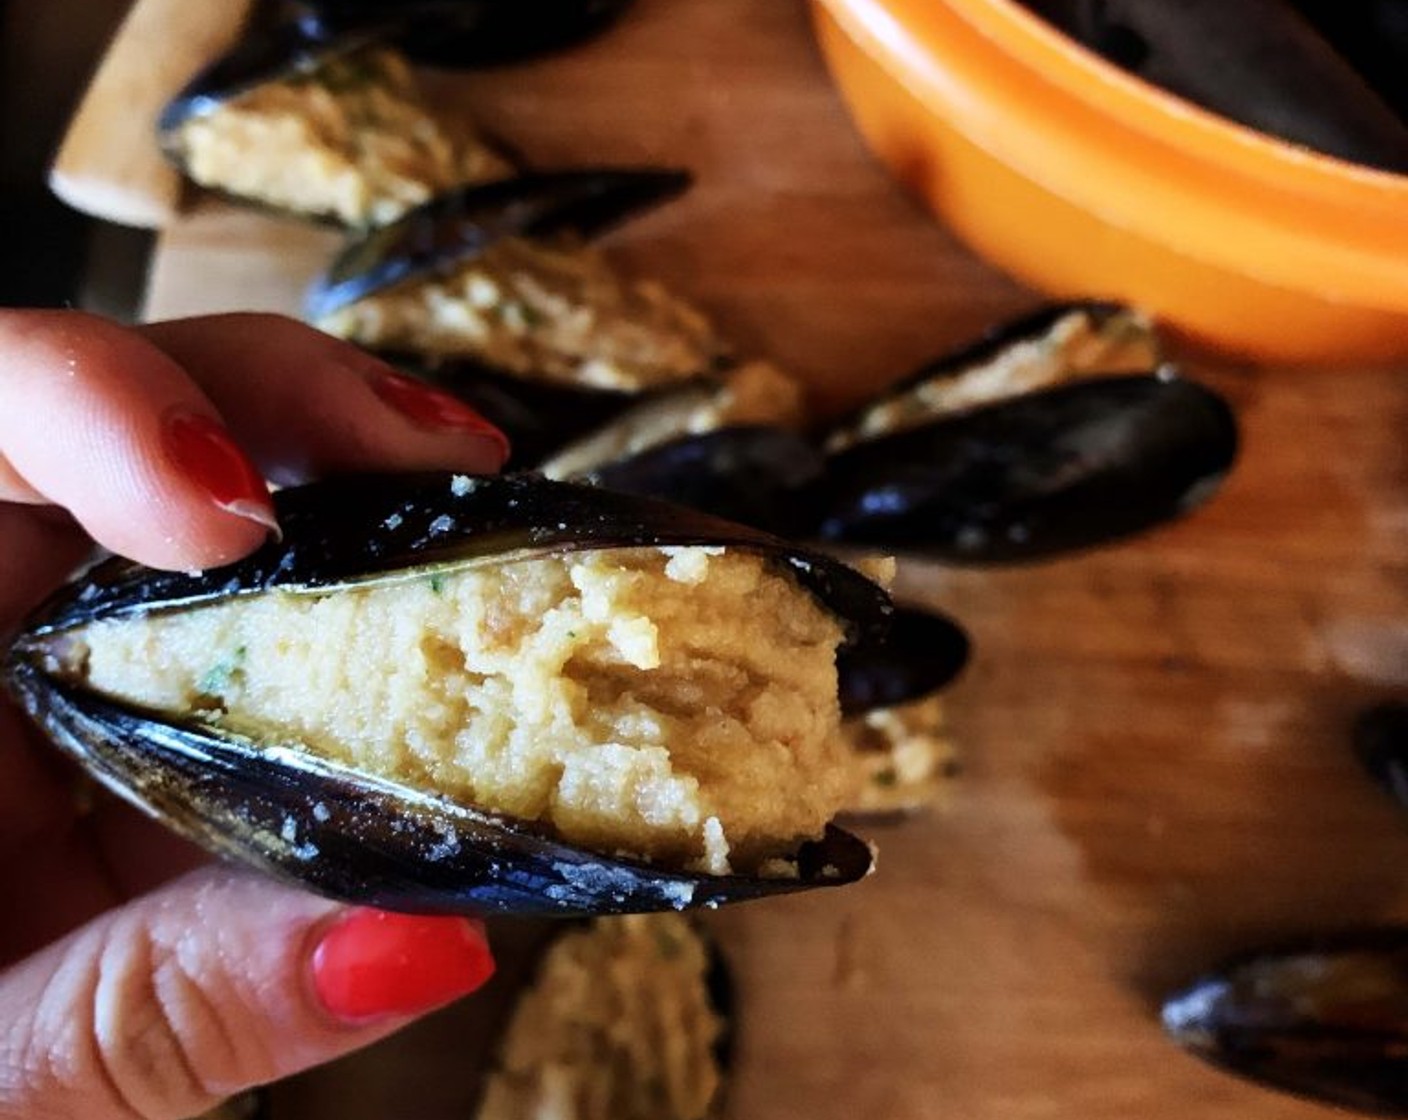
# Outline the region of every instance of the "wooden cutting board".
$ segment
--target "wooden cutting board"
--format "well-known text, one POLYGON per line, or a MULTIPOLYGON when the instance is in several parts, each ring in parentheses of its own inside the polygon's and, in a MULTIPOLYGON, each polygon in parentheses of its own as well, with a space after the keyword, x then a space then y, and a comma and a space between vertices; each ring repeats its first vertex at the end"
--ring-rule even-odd
MULTIPOLYGON (((963 572, 906 562, 900 582, 905 596, 944 607, 971 629, 976 657, 950 702, 965 767, 947 811, 864 829, 880 846, 879 873, 854 888, 713 915, 739 984, 740 1034, 728 1115, 749 1120, 852 1118, 1291 1120, 1325 1113, 1204 1068, 1166 1043, 1154 1014, 1159 995, 1230 950, 1329 926, 1408 918, 1408 820, 1363 778, 1347 748, 1350 719, 1366 702, 1408 691, 1407 370, 1245 370, 1191 360, 1189 367, 1233 398, 1246 432, 1243 460, 1218 500, 1182 524, 1094 555, 1029 568, 963 572)), ((608 39, 547 63, 434 81, 435 94, 509 139, 538 166, 634 162, 686 166, 698 176, 692 194, 616 235, 610 243, 633 264, 699 299, 745 350, 771 357, 805 378, 828 409, 850 401, 1038 299, 972 257, 896 189, 866 156, 824 74, 802 4, 788 0, 643 0, 608 39)), ((208 203, 166 230, 152 271, 148 310, 155 317, 248 307, 296 312, 301 291, 338 243, 327 233, 208 203)), ((472 1064, 493 1001, 472 1000, 359 1057, 280 1088, 280 1118, 461 1117, 473 1090, 472 1064)), ((526 935, 508 923, 495 932, 506 949, 526 935)))

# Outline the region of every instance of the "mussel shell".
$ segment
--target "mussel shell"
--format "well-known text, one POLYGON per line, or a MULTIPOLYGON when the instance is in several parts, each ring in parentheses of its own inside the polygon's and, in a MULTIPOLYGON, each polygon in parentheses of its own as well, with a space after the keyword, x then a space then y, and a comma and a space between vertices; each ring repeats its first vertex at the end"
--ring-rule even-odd
POLYGON ((1350 1108, 1391 1115, 1408 1115, 1408 929, 1394 927, 1351 932, 1241 957, 1169 998, 1162 1007, 1163 1024, 1174 1040, 1199 1057, 1228 1070, 1283 1090, 1350 1108))
POLYGON ((796 433, 769 426, 735 426, 677 438, 601 466, 579 477, 580 481, 618 491, 660 498, 782 535, 792 536, 805 525, 798 519, 796 497, 822 476, 825 459, 812 443, 796 433))
POLYGON ((1373 779, 1402 806, 1408 807, 1408 704, 1387 702, 1364 711, 1356 720, 1353 731, 1353 748, 1361 763, 1373 779))
POLYGON ((391 36, 399 47, 418 62, 454 68, 474 68, 516 62, 569 47, 604 32, 625 12, 632 0, 375 0, 298 0, 304 22, 330 35, 395 20, 391 36))
POLYGON ((896 607, 884 640, 839 652, 837 663, 842 716, 854 716, 874 709, 891 707, 917 700, 939 690, 956 678, 968 662, 970 647, 968 636, 957 623, 937 611, 912 607, 896 607))
POLYGON ((1088 547, 1140 531, 1191 509, 1211 494, 1233 464, 1237 446, 1237 425, 1228 404, 1210 390, 1175 377, 1151 375, 1091 378, 960 413, 886 437, 872 439, 829 458, 827 475, 811 494, 816 534, 823 539, 890 548, 959 564, 1021 561, 1088 547))
POLYGON ((508 237, 547 238, 568 233, 589 239, 633 215, 681 193, 689 186, 689 174, 675 170, 614 168, 526 174, 485 184, 467 185, 445 193, 351 243, 307 293, 304 312, 314 321, 379 291, 411 279, 444 274, 508 237))
POLYGON ((417 355, 396 351, 378 351, 378 355, 411 375, 433 383, 472 405, 478 412, 508 436, 511 448, 506 470, 530 469, 567 443, 607 423, 642 399, 639 393, 587 387, 521 376, 463 357, 447 358, 431 364, 417 355))
MULTIPOLYGON (((829 448, 836 437, 858 438, 855 430, 864 426, 869 413, 927 383, 953 381, 970 371, 991 365, 1009 349, 1042 339, 1066 317, 1076 314, 1086 314, 1097 333, 1121 321, 1144 324, 1127 305, 1108 301, 1073 301, 1046 305, 1018 318, 997 324, 972 343, 933 359, 899 380, 834 423, 823 435, 820 442, 829 448)), ((1144 326, 1150 351, 1158 351, 1158 345, 1150 327, 1144 326)), ((1106 373, 1138 372, 1128 369, 1102 371, 1106 373)))
POLYGON ((284 536, 237 564, 203 573, 158 572, 119 559, 105 563, 53 598, 32 618, 11 651, 4 671, 10 689, 49 735, 114 790, 198 843, 334 897, 389 908, 438 912, 503 912, 565 916, 706 906, 852 881, 866 874, 872 861, 866 844, 834 828, 796 854, 798 877, 707 876, 572 848, 546 831, 277 746, 264 745, 224 729, 104 698, 53 671, 47 650, 55 635, 96 620, 176 609, 273 589, 327 591, 453 566, 504 562, 550 552, 644 545, 722 544, 763 553, 793 575, 849 625, 855 640, 877 640, 890 608, 884 592, 844 565, 752 530, 662 503, 525 476, 474 480, 443 475, 355 477, 283 491, 275 497, 284 536))
POLYGON ((295 22, 261 23, 240 38, 231 49, 194 77, 164 108, 157 121, 157 132, 164 149, 171 151, 172 136, 187 120, 217 111, 224 103, 267 83, 313 72, 329 61, 377 42, 382 35, 378 28, 351 29, 335 36, 315 36, 295 22))
POLYGON ((270 749, 244 737, 110 701, 54 679, 32 663, 21 662, 9 667, 10 684, 34 719, 101 782, 188 839, 288 882, 346 901, 407 912, 498 913, 563 917, 711 906, 859 880, 870 870, 871 854, 864 842, 834 827, 796 852, 797 878, 696 875, 575 848, 515 820, 475 810, 288 749, 270 749))
POLYGON ((537 554, 645 546, 721 545, 759 552, 789 571, 847 626, 849 642, 881 640, 892 609, 887 595, 867 578, 832 557, 694 510, 644 498, 526 475, 475 478, 439 473, 348 476, 279 491, 274 498, 283 535, 234 565, 197 572, 164 572, 121 560, 106 561, 48 601, 29 621, 14 648, 22 653, 58 631, 104 619, 179 608, 277 589, 323 592, 453 566, 510 562, 537 554))

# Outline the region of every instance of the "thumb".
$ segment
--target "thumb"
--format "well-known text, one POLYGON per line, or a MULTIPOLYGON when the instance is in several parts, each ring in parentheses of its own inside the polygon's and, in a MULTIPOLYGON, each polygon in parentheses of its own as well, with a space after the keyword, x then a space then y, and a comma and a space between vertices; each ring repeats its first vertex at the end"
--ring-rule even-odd
POLYGON ((481 924, 463 918, 406 916, 348 908, 228 868, 212 867, 193 873, 86 926, 0 975, 0 1120, 175 1120, 204 1111, 226 1096, 326 1061, 367 1044, 423 1013, 476 989, 492 974, 493 964, 481 924))

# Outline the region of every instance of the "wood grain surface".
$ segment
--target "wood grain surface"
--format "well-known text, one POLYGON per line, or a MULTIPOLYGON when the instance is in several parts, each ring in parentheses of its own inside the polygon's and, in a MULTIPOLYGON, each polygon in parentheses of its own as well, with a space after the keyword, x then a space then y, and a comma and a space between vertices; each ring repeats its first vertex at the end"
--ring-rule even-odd
MULTIPOLYGON (((1231 369, 1188 356, 1187 367, 1231 396, 1244 426, 1244 456, 1220 498, 1190 519, 1134 542, 1043 566, 980 572, 904 563, 903 595, 944 607, 971 629, 976 658, 949 695, 965 768, 948 811, 864 830, 880 845, 879 873, 857 887, 712 915, 740 989, 740 1039, 727 1113, 736 1118, 1172 1118, 1308 1120, 1323 1109, 1249 1086, 1188 1059, 1164 1041, 1154 1010, 1160 994, 1229 951, 1308 930, 1408 917, 1408 820, 1363 778, 1348 750, 1347 727, 1361 705, 1408 690, 1407 370, 1231 369)), ((688 166, 699 180, 691 195, 614 236, 617 252, 701 301, 745 350, 772 357, 808 380, 823 408, 837 408, 1037 299, 966 252, 887 181, 863 151, 818 60, 802 5, 791 0, 643 0, 606 40, 551 61, 478 75, 434 78, 435 95, 512 141, 534 164, 657 163, 688 166)), ((166 231, 150 283, 151 316, 253 307, 296 311, 300 292, 338 242, 325 232, 207 204, 166 231)), ((472 1000, 365 1054, 279 1088, 277 1118, 467 1117, 476 1063, 497 999, 472 1000)), ((496 939, 513 961, 532 931, 501 922, 496 939)))

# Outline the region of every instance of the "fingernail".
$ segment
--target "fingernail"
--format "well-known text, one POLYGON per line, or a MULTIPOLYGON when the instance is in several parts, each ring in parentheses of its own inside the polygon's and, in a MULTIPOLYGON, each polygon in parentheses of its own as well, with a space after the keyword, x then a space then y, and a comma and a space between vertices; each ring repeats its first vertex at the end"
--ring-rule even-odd
POLYGON ((372 388, 381 400, 420 427, 431 430, 449 430, 482 437, 495 442, 500 456, 500 466, 509 454, 509 442, 505 434, 469 406, 455 397, 409 377, 392 372, 379 372, 371 378, 372 388))
POLYGON ((164 432, 167 453, 174 464, 182 473, 209 494, 216 505, 229 512, 257 523, 277 533, 279 529, 266 483, 224 427, 216 420, 200 414, 179 412, 167 419, 164 432))
POLYGON ((315 991, 324 1008, 335 1018, 350 1023, 364 1023, 380 1019, 412 1015, 435 1008, 480 988, 493 974, 495 965, 481 923, 458 917, 400 915, 372 909, 354 909, 338 920, 322 937, 313 951, 312 968, 315 991))

